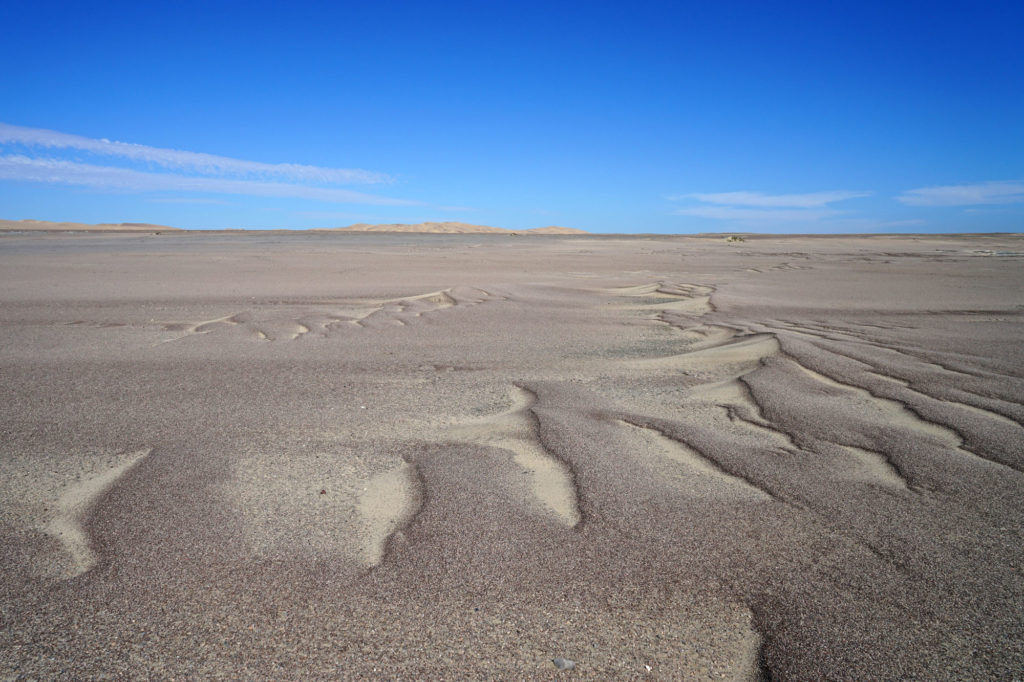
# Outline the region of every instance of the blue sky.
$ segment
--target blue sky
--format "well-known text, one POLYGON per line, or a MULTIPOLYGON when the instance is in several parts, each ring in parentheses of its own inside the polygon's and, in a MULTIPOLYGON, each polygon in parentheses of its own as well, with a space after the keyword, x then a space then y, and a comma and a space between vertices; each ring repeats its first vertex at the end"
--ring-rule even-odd
POLYGON ((168 224, 188 228, 307 228, 378 222, 452 220, 514 228, 562 225, 600 232, 873 232, 1024 231, 1024 3, 843 2, 557 3, 192 3, 7 3, 0 57, 0 218, 168 224))

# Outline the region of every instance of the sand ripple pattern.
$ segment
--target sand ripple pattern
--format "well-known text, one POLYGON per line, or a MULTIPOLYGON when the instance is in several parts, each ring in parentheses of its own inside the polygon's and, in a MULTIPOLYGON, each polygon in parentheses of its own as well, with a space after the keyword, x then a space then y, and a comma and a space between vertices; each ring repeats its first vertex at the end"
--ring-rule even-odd
POLYGON ((513 386, 510 394, 511 406, 506 410, 495 415, 463 423, 453 427, 446 433, 446 437, 461 443, 475 444, 502 449, 512 454, 515 462, 529 478, 536 502, 547 513, 554 515, 560 522, 569 527, 575 527, 580 520, 576 489, 570 472, 565 464, 545 449, 539 438, 537 418, 532 409, 537 402, 537 395, 521 386, 513 386))
POLYGON ((541 678, 553 675, 552 657, 572 658, 587 679, 872 679, 1013 678, 1024 655, 1019 639, 1024 380, 1014 362, 1024 308, 982 286, 946 305, 929 291, 907 297, 907 310, 846 293, 907 254, 861 254, 862 241, 834 247, 836 285, 818 253, 753 253, 758 238, 693 261, 679 240, 615 240, 547 240, 545 271, 536 270, 533 247, 473 248, 486 265, 454 261, 460 241, 399 252, 372 240, 344 277, 326 244, 293 260, 298 275, 249 284, 263 295, 171 302, 154 292, 144 303, 131 296, 0 307, 5 401, 0 510, 5 594, 0 645, 3 674, 41 677, 164 674, 169 677, 541 678), (433 259, 429 267, 388 283, 360 279, 409 266, 408 254, 433 259), (311 261, 340 279, 306 283, 311 261), (617 249, 647 248, 623 273, 617 249), (376 297, 330 296, 343 280, 352 292, 377 291, 376 297), (266 297, 277 285, 310 297, 266 297), (595 273, 602 249, 612 264, 595 273))
POLYGON ((341 299, 330 302, 266 302, 252 308, 209 320, 193 321, 174 321, 161 323, 161 330, 177 334, 161 341, 165 343, 184 340, 197 335, 239 333, 245 338, 262 341, 291 341, 341 336, 354 330, 365 329, 383 330, 419 324, 449 309, 469 307, 484 303, 503 300, 503 296, 480 289, 465 287, 458 287, 411 296, 392 299, 341 299))

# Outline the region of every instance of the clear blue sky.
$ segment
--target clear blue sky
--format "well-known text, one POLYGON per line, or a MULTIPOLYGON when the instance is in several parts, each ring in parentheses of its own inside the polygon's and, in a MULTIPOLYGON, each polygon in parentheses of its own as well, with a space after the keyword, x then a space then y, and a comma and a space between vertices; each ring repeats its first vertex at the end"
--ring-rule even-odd
POLYGON ((191 228, 327 227, 362 222, 461 221, 520 229, 555 224, 602 232, 786 231, 1024 231, 1024 2, 602 3, 214 3, 39 3, 18 1, 4 5, 0 64, 0 218, 159 223, 191 228))

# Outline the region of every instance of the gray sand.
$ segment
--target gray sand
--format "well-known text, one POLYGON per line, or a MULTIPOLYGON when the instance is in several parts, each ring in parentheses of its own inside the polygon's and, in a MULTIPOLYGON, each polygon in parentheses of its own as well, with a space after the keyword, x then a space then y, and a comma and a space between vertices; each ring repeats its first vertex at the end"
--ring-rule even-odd
POLYGON ((721 238, 371 234, 169 234, 0 234, 0 674, 6 678, 513 679, 558 677, 684 679, 1012 679, 1024 670, 1024 241, 1015 237, 774 237, 729 246, 721 238), (558 671, 555 658, 572 660, 575 669, 558 671))

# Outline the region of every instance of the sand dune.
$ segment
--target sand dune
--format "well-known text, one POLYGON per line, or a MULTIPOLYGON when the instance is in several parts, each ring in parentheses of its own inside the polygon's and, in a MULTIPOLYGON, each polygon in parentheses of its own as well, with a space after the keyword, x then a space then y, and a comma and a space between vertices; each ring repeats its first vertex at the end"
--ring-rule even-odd
POLYGON ((522 231, 529 234, 547 234, 562 235, 583 234, 587 234, 587 232, 581 229, 558 226, 547 226, 545 227, 529 229, 522 231))
POLYGON ((1014 679, 1023 668, 1024 444, 1024 307, 1020 237, 753 237, 730 245, 717 236, 509 239, 507 234, 389 235, 352 231, 238 236, 181 232, 158 240, 125 235, 4 234, 0 246, 0 582, 0 676, 15 678, 542 679, 558 675, 597 679, 1014 679), (576 661, 572 672, 554 668, 558 657, 576 661))
MULTIPOLYGON (((367 232, 430 233, 441 234, 501 234, 578 235, 587 234, 586 231, 574 228, 551 226, 521 230, 516 230, 457 222, 423 222, 415 224, 373 224, 359 223, 347 227, 314 229, 310 232, 334 231, 367 232)), ((180 228, 144 223, 89 224, 72 222, 54 222, 34 220, 0 220, 0 231, 87 231, 120 232, 140 231, 147 232, 175 230, 180 232, 180 228)), ((244 230, 225 230, 224 232, 244 233, 244 230)))
POLYGON ((90 224, 71 222, 54 222, 34 220, 0 220, 0 231, 90 231, 113 232, 127 232, 138 231, 147 232, 173 230, 179 230, 179 228, 144 223, 90 224))
POLYGON ((507 231, 501 228, 457 222, 424 222, 416 224, 356 224, 346 227, 332 229, 339 231, 368 232, 402 232, 455 234, 476 233, 484 234, 491 233, 506 233, 507 231))

